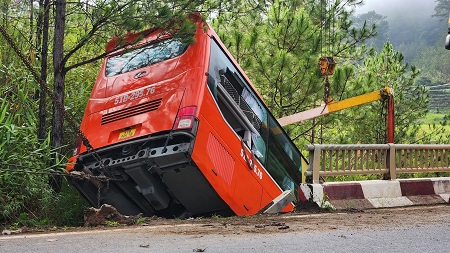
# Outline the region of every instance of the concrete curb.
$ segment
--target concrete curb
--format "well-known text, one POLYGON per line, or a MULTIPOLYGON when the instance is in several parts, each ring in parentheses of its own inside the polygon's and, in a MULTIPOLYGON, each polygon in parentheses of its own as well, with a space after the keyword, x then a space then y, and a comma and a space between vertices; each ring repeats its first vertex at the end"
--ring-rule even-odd
POLYGON ((378 180, 351 182, 328 182, 321 184, 303 184, 299 186, 298 194, 299 204, 315 202, 319 207, 342 210, 343 209, 362 209, 392 207, 449 203, 450 195, 450 177, 444 177, 440 178, 405 179, 393 180, 378 180))

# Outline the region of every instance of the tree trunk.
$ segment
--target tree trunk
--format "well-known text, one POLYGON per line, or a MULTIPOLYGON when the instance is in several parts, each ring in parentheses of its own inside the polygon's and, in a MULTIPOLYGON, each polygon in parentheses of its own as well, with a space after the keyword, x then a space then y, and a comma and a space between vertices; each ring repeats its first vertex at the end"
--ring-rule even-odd
MULTIPOLYGON (((64 83, 65 79, 64 58, 64 38, 65 22, 66 4, 66 0, 55 0, 55 21, 54 40, 53 59, 54 81, 54 94, 57 101, 53 101, 52 129, 51 132, 51 145, 56 151, 55 162, 57 162, 61 156, 63 141, 63 126, 64 120, 61 105, 64 106, 64 83)), ((55 190, 60 190, 62 178, 58 178, 53 186, 55 190)))
MULTIPOLYGON (((30 8, 30 14, 29 18, 30 26, 30 31, 33 31, 34 29, 33 25, 34 23, 34 9, 33 0, 29 0, 30 8)), ((30 32, 30 36, 29 41, 33 41, 33 34, 34 33, 30 32)), ((34 60, 33 58, 32 60, 34 60)))
MULTIPOLYGON (((43 0, 42 4, 40 7, 43 12, 43 16, 38 18, 38 20, 42 20, 42 25, 40 24, 37 25, 38 29, 37 34, 38 42, 38 48, 41 47, 40 51, 41 57, 41 78, 46 84, 47 80, 48 56, 49 22, 49 0, 43 0), (42 33, 42 41, 40 41, 40 36, 42 33)), ((38 137, 39 140, 44 140, 46 136, 46 125, 47 113, 46 108, 47 104, 46 97, 46 93, 44 88, 41 84, 39 95, 39 114, 38 137)))

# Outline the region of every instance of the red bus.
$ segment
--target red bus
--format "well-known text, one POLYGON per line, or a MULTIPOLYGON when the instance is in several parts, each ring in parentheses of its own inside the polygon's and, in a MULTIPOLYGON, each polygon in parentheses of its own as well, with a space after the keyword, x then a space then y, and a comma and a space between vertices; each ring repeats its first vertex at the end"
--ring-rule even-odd
MULTIPOLYGON (((93 179, 71 179, 71 183, 94 206, 105 203, 115 206, 119 212, 129 215, 137 214, 179 217, 217 214, 222 215, 254 215, 286 190, 296 190, 301 181, 302 161, 303 157, 266 106, 252 84, 209 25, 198 22, 193 42, 189 44, 160 30, 125 35, 125 39, 130 43, 139 38, 143 39, 106 57, 91 93, 81 125, 81 129, 95 149, 95 156, 79 142, 67 168, 68 172, 79 171, 95 176, 104 175, 113 179, 107 183, 93 179), (100 157, 102 164, 95 157, 100 157)), ((114 39, 107 44, 107 51, 113 51, 118 40, 114 39)), ((291 211, 294 206, 291 202, 283 211, 291 211)))

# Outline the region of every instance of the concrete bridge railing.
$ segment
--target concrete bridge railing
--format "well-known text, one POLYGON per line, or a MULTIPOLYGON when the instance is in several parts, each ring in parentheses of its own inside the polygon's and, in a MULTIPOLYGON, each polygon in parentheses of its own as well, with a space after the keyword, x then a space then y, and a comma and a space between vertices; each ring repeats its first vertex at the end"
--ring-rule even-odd
POLYGON ((319 183, 320 176, 329 176, 352 175, 358 174, 362 175, 369 174, 383 174, 385 179, 396 179, 398 173, 437 172, 450 172, 450 145, 425 145, 403 144, 364 144, 350 145, 346 144, 340 145, 310 144, 304 148, 309 151, 309 159, 310 163, 306 172, 306 176, 312 176, 313 183, 319 183))

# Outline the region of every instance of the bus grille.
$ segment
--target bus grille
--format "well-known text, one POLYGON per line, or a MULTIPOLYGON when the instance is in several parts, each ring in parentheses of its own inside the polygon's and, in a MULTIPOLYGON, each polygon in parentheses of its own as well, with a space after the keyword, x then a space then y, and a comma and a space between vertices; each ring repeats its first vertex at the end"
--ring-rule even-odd
POLYGON ((235 160, 215 136, 210 132, 208 137, 207 148, 207 153, 213 164, 218 173, 228 185, 231 185, 232 181, 235 164, 235 160))
POLYGON ((107 124, 113 122, 130 117, 145 113, 152 111, 157 110, 161 104, 162 99, 160 98, 155 100, 140 104, 109 113, 102 115, 102 118, 101 125, 107 124))

